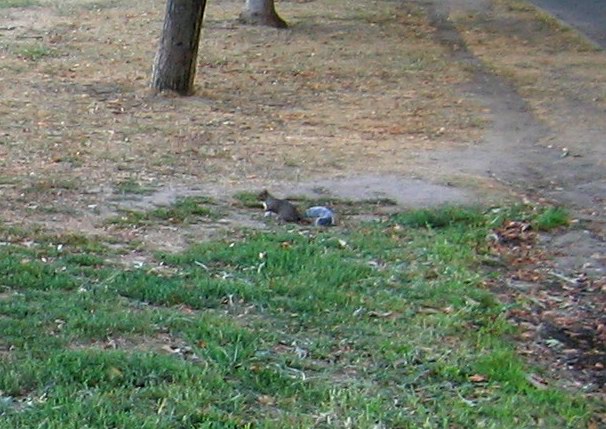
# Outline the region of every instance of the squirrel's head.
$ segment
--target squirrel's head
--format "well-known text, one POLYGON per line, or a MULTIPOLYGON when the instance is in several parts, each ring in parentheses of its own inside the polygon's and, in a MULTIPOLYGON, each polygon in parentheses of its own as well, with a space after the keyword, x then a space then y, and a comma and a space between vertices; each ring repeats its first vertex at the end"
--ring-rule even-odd
POLYGON ((257 200, 262 201, 264 201, 270 197, 270 196, 269 192, 265 189, 257 195, 257 200))

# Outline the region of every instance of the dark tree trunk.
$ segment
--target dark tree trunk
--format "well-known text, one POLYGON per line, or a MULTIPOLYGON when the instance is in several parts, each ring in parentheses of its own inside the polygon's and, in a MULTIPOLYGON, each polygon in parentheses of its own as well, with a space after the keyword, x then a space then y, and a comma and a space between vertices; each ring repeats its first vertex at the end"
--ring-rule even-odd
POLYGON ((245 9, 240 15, 240 21, 247 24, 256 25, 263 25, 278 28, 287 28, 287 23, 275 12, 274 0, 246 0, 245 9))
POLYGON ((196 67, 198 47, 206 0, 167 0, 166 14, 159 48, 155 58, 151 85, 153 89, 160 91, 171 90, 183 95, 192 94, 196 67))

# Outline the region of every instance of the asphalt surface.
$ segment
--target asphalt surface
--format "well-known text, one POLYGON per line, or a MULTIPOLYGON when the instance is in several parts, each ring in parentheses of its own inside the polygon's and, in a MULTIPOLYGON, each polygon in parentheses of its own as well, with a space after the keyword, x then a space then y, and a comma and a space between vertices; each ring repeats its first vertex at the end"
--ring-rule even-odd
POLYGON ((575 28, 585 35, 604 49, 606 49, 606 0, 529 0, 534 4, 542 8, 551 14, 575 28))

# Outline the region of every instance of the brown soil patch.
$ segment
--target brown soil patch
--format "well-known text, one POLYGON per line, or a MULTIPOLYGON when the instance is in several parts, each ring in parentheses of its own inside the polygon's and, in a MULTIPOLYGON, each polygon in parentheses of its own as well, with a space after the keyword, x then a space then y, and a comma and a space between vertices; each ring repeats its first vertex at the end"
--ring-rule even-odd
POLYGON ((101 341, 96 341, 86 344, 78 344, 72 345, 72 349, 113 349, 128 352, 156 352, 164 354, 173 355, 190 361, 199 362, 200 358, 194 353, 192 348, 183 340, 164 333, 160 333, 154 336, 138 337, 110 337, 101 341))
POLYGON ((368 10, 364 2, 335 2, 318 14, 317 3, 281 3, 279 12, 289 20, 290 29, 281 31, 241 25, 236 21, 242 4, 235 0, 208 4, 198 67, 196 96, 184 98, 158 97, 147 92, 148 80, 164 13, 164 3, 125 2, 52 4, 45 8, 0 9, 0 28, 5 28, 0 82, 4 96, 0 102, 0 192, 4 201, 0 214, 4 221, 41 223, 52 229, 111 234, 122 240, 143 239, 145 244, 161 243, 164 248, 178 249, 193 240, 206 239, 227 226, 259 226, 253 215, 230 208, 230 195, 237 190, 255 190, 266 186, 286 196, 312 192, 316 187, 346 198, 392 197, 408 206, 475 201, 475 197, 446 183, 452 176, 449 168, 436 169, 432 164, 418 165, 418 153, 428 150, 464 147, 479 140, 484 114, 476 100, 461 97, 454 86, 470 79, 466 68, 450 62, 450 52, 433 39, 430 23, 421 10, 383 2, 368 10), (222 223, 179 232, 162 228, 117 233, 104 227, 102 221, 126 205, 118 189, 126 181, 157 189, 150 202, 155 205, 170 204, 176 197, 202 193, 219 199, 232 214, 222 223), (435 185, 414 177, 439 181, 435 185))
POLYGON ((557 138, 549 136, 543 141, 545 145, 557 145, 559 149, 566 148, 571 154, 594 157, 602 167, 606 167, 606 144, 594 144, 591 140, 599 139, 603 141, 602 126, 606 112, 606 76, 603 71, 606 66, 606 55, 572 29, 562 26, 553 18, 521 1, 513 0, 499 0, 494 2, 494 8, 488 13, 476 13, 456 14, 454 18, 468 47, 487 65, 514 82, 518 90, 528 101, 534 114, 543 121, 557 134, 557 138))
POLYGON ((471 100, 461 99, 451 86, 467 79, 465 69, 449 64, 447 52, 430 38, 432 30, 425 18, 390 3, 381 3, 369 11, 362 2, 350 4, 335 2, 320 15, 314 3, 284 3, 280 12, 288 18, 292 29, 281 31, 237 25, 240 2, 228 1, 209 5, 200 54, 197 95, 187 98, 153 97, 147 93, 148 76, 163 18, 163 5, 139 2, 113 3, 111 8, 75 7, 58 12, 44 8, 1 10, 0 26, 15 27, 5 33, 1 85, 5 88, 0 106, 3 193, 11 211, 19 212, 28 205, 49 210, 83 209, 106 197, 120 180, 132 179, 151 184, 215 183, 223 185, 294 181, 315 175, 354 174, 372 167, 372 172, 404 172, 414 164, 414 152, 423 149, 464 145, 480 136, 478 106, 471 100))
POLYGON ((518 344, 519 352, 548 370, 553 379, 566 386, 603 398, 606 381, 606 319, 604 315, 606 310, 606 281, 602 278, 568 270, 563 275, 561 269, 566 266, 538 243, 542 241, 561 240, 571 235, 583 233, 579 231, 572 231, 565 234, 537 234, 526 222, 508 222, 506 226, 495 231, 495 240, 491 250, 503 259, 507 267, 498 279, 489 281, 488 286, 496 292, 504 302, 516 303, 508 313, 509 319, 519 327, 518 344))

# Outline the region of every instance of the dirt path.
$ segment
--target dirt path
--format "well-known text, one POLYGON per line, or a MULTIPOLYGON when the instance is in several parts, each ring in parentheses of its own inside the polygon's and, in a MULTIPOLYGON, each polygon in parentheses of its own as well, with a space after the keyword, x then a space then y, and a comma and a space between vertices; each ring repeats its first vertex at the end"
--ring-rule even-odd
MULTIPOLYGON (((599 204, 606 196, 606 170, 603 165, 606 154, 606 121, 594 123, 591 129, 587 129, 574 118, 570 118, 567 111, 561 114, 561 126, 567 129, 567 135, 561 135, 536 117, 527 102, 507 80, 489 71, 480 60, 466 48, 466 44, 459 32, 449 20, 449 15, 471 12, 477 13, 490 10, 491 1, 464 2, 454 0, 443 2, 424 2, 437 30, 436 36, 439 41, 450 48, 454 59, 470 65, 473 69, 473 81, 462 89, 466 96, 476 97, 491 112, 491 123, 486 132, 481 145, 453 153, 444 154, 439 158, 442 163, 458 165, 461 173, 489 174, 518 186, 528 193, 536 192, 560 202, 581 209, 593 206, 600 212, 605 208, 599 204), (569 158, 556 149, 570 147, 572 137, 582 141, 583 152, 569 158), (551 142, 549 146, 540 143, 551 142)), ((579 103, 575 107, 579 115, 595 107, 579 103)))
MULTIPOLYGON (((464 39, 450 17, 463 14, 490 15, 493 11, 493 2, 486 0, 465 1, 457 0, 441 1, 421 0, 415 3, 427 11, 437 41, 449 50, 453 60, 466 66, 472 73, 472 79, 457 89, 463 97, 479 102, 489 114, 489 123, 479 144, 445 150, 416 151, 416 167, 411 172, 424 179, 434 180, 438 177, 471 177, 481 180, 496 180, 513 191, 536 199, 541 198, 572 208, 580 219, 591 224, 584 241, 590 240, 592 249, 604 254, 604 221, 606 217, 606 110, 583 100, 571 100, 569 105, 551 115, 557 117, 558 127, 551 127, 547 121, 537 117, 528 101, 507 78, 496 74, 468 48, 464 39)), ((458 192, 448 191, 446 187, 433 189, 436 200, 410 197, 416 186, 421 196, 428 191, 417 183, 400 183, 394 186, 380 185, 381 180, 370 180, 365 188, 376 189, 379 194, 412 206, 438 204, 446 202, 470 202, 480 197, 469 189, 459 188, 458 192)), ((606 259, 600 259, 596 273, 606 272, 606 259)), ((386 177, 385 183, 398 183, 392 178, 386 177)), ((361 179, 354 179, 354 183, 361 185, 361 179)), ((574 81, 567 81, 569 87, 574 85, 574 81)), ((597 91, 596 97, 604 96, 597 91)), ((303 189, 310 186, 302 184, 303 189)))
POLYGON ((602 389, 606 382, 603 364, 606 354, 604 327, 606 260, 606 151, 606 111, 581 99, 573 100, 572 107, 579 116, 571 116, 567 106, 552 113, 560 121, 556 129, 534 115, 532 107, 511 83, 490 71, 482 61, 467 46, 463 36, 451 20, 452 15, 469 14, 492 14, 492 2, 479 0, 471 2, 449 1, 421 1, 436 29, 435 38, 450 49, 454 60, 466 63, 473 69, 473 81, 460 90, 480 101, 491 112, 491 123, 480 145, 458 151, 436 152, 427 155, 439 165, 457 168, 460 174, 488 176, 508 185, 512 189, 533 199, 545 199, 570 208, 578 223, 576 227, 564 234, 542 236, 541 246, 551 255, 549 263, 529 264, 523 268, 532 273, 526 277, 515 274, 502 284, 501 292, 505 300, 517 295, 538 300, 535 308, 521 311, 512 318, 521 326, 532 326, 534 333, 520 350, 545 364, 555 373, 572 369, 576 386, 592 391, 602 389), (567 349, 566 353, 545 346, 547 341, 555 341, 567 349), (552 274, 555 278, 539 280, 539 272, 552 274), (578 117, 595 118, 589 125, 578 117), (574 145, 575 156, 569 156, 568 148, 574 145), (512 291, 511 287, 521 287, 521 291, 512 291), (586 275, 595 280, 587 282, 586 275))
MULTIPOLYGON (((589 223, 582 233, 570 233, 580 240, 565 240, 568 249, 563 253, 575 254, 575 259, 567 255, 561 258, 569 263, 574 259, 576 264, 568 264, 563 268, 570 270, 588 269, 597 275, 606 274, 606 250, 604 224, 606 217, 606 120, 594 123, 588 128, 566 112, 561 113, 559 125, 567 131, 563 134, 537 118, 528 103, 507 80, 491 72, 478 57, 466 47, 466 43, 449 17, 453 15, 490 13, 492 5, 490 1, 477 0, 473 2, 444 1, 421 1, 421 5, 427 10, 433 24, 437 29, 435 36, 440 43, 450 48, 454 60, 468 64, 473 70, 473 81, 460 89, 468 97, 474 97, 490 111, 491 124, 488 128, 481 144, 457 151, 439 151, 426 154, 428 160, 433 160, 442 168, 455 168, 460 174, 491 177, 506 184, 519 193, 536 198, 545 198, 574 209, 575 216, 589 223), (569 148, 572 140, 577 143, 575 156, 569 156, 559 148, 569 148)), ((594 106, 577 102, 575 106, 579 115, 594 110, 594 106)))

